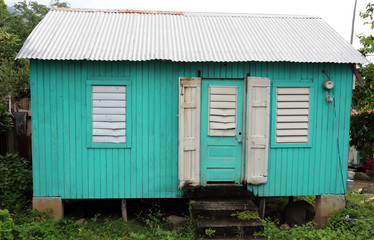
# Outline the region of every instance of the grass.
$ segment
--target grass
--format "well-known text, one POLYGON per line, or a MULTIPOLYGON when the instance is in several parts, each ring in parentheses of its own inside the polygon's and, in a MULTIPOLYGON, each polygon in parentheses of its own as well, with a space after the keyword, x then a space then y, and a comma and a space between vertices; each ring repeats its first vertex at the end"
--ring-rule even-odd
POLYGON ((188 221, 186 225, 174 230, 170 224, 160 211, 150 212, 147 218, 142 221, 130 221, 126 222, 121 219, 106 219, 103 221, 98 220, 98 216, 79 223, 73 219, 66 218, 58 221, 54 221, 49 213, 29 212, 22 217, 17 217, 17 224, 14 220, 8 210, 0 210, 0 239, 3 240, 29 239, 33 240, 46 239, 52 240, 59 239, 117 239, 125 240, 136 239, 195 239, 194 228, 192 222, 188 221))
MULTIPOLYGON (((374 200, 370 200, 374 195, 363 195, 353 191, 347 193, 346 197, 347 199, 347 205, 333 217, 329 219, 325 227, 321 229, 318 229, 314 221, 302 226, 297 226, 287 230, 284 226, 279 226, 278 222, 270 221, 269 219, 263 220, 264 226, 264 232, 256 235, 266 236, 265 237, 270 240, 275 239, 279 240, 288 239, 317 239, 330 240, 341 239, 350 240, 357 239, 359 240, 374 239, 374 200)), ((311 201, 312 198, 306 198, 301 200, 311 201)))

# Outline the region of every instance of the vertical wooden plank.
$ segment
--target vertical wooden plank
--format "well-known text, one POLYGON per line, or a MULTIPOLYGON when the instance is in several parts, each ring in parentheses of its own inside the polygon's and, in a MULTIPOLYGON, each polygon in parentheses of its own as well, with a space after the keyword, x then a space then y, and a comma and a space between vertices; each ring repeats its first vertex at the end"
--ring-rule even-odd
POLYGON ((118 198, 130 198, 131 174, 130 176, 131 168, 131 160, 130 149, 119 149, 118 152, 118 157, 117 161, 118 161, 119 170, 118 181, 119 181, 118 186, 119 190, 118 191, 118 198))
POLYGON ((157 198, 161 196, 160 190, 161 191, 160 185, 161 183, 160 179, 161 177, 160 173, 161 171, 161 149, 163 146, 161 139, 162 139, 161 132, 161 113, 162 115, 161 108, 161 81, 162 83, 161 76, 161 70, 160 61, 156 61, 155 64, 155 78, 154 76, 155 85, 154 90, 156 94, 155 93, 154 108, 155 119, 154 128, 154 135, 156 140, 155 143, 154 156, 155 154, 154 171, 154 177, 155 189, 154 187, 155 195, 153 195, 157 198))
MULTIPOLYGON (((38 109, 39 114, 40 118, 39 138, 40 150, 39 160, 40 172, 40 194, 43 196, 48 196, 48 193, 46 192, 47 188, 47 183, 46 185, 47 178, 46 173, 47 175, 46 162, 46 147, 45 128, 41 126, 46 124, 45 112, 45 108, 43 107, 40 109, 38 109)), ((44 62, 39 62, 38 67, 38 87, 41 91, 39 96, 38 96, 40 100, 39 103, 41 103, 45 102, 45 81, 44 66, 45 68, 44 62)))
POLYGON ((155 135, 155 128, 156 130, 155 120, 157 112, 155 112, 156 105, 155 100, 155 76, 156 74, 155 63, 153 60, 149 65, 148 88, 149 97, 148 101, 149 111, 148 110, 149 116, 148 126, 149 136, 148 144, 149 146, 149 163, 148 176, 149 176, 148 180, 149 184, 148 193, 149 196, 155 196, 155 177, 156 173, 155 156, 156 156, 155 151, 155 145, 157 137, 155 135))
MULTIPOLYGON (((324 140, 324 141, 327 146, 325 158, 325 162, 326 162, 325 168, 324 191, 325 195, 330 193, 331 183, 327 184, 331 179, 332 175, 331 171, 332 171, 334 159, 333 158, 332 149, 336 149, 336 141, 334 141, 334 136, 336 135, 335 131, 334 110, 333 103, 326 103, 325 101, 325 105, 327 105, 327 134, 324 140)), ((332 80, 335 81, 335 73, 334 69, 330 65, 327 70, 331 75, 332 80)))
POLYGON ((149 143, 150 135, 149 126, 148 122, 150 121, 149 117, 150 117, 149 113, 150 109, 149 96, 150 98, 149 88, 150 74, 149 69, 150 71, 149 61, 142 62, 143 68, 142 66, 143 76, 142 82, 143 84, 142 90, 143 97, 142 95, 143 100, 142 109, 143 113, 142 124, 143 136, 142 141, 143 139, 142 154, 143 152, 142 159, 142 182, 141 181, 142 189, 142 197, 148 197, 149 193, 149 187, 150 183, 149 178, 149 162, 150 156, 149 147, 150 141, 149 143))
POLYGON ((50 192, 51 196, 58 196, 58 166, 57 133, 56 128, 57 130, 57 95, 56 88, 57 90, 56 79, 56 65, 54 61, 50 61, 50 66, 48 76, 49 74, 49 89, 47 90, 50 94, 50 143, 49 141, 51 154, 49 160, 51 167, 50 166, 51 183, 52 187, 50 192))
POLYGON ((100 171, 101 167, 100 162, 101 159, 100 154, 100 149, 92 149, 93 153, 94 161, 94 188, 95 186, 94 193, 94 198, 100 198, 101 194, 100 192, 101 186, 100 171))
POLYGON ((76 178, 76 198, 83 198, 83 180, 82 178, 84 170, 83 169, 83 164, 84 158, 82 152, 85 145, 82 141, 83 135, 87 135, 82 131, 83 126, 82 123, 83 118, 84 120, 82 112, 87 109, 83 109, 84 105, 84 101, 81 89, 86 87, 82 83, 81 75, 82 73, 82 69, 81 62, 74 61, 73 64, 75 65, 74 69, 74 73, 75 99, 75 123, 76 129, 75 133, 76 149, 75 159, 76 173, 75 180, 76 178))
MULTIPOLYGON (((179 63, 172 63, 172 73, 173 73, 171 81, 172 82, 171 86, 172 86, 171 92, 172 96, 172 109, 171 113, 172 119, 172 142, 171 159, 172 163, 171 167, 172 179, 171 177, 172 190, 171 188, 172 193, 171 197, 176 197, 179 191, 178 188, 178 134, 174 134, 178 132, 178 105, 179 93, 178 95, 179 88, 178 84, 179 74, 179 63)), ((191 71, 197 74, 196 64, 193 64, 191 71)))
POLYGON ((51 147, 51 126, 52 122, 51 105, 51 90, 50 92, 51 86, 50 63, 51 62, 45 62, 43 71, 44 73, 44 91, 45 95, 44 99, 46 103, 50 103, 45 105, 44 114, 45 119, 45 123, 43 127, 45 136, 44 135, 46 145, 45 148, 45 162, 46 186, 45 190, 47 195, 45 196, 52 196, 53 192, 53 181, 52 174, 51 147))
POLYGON ((32 160, 33 174, 33 192, 34 196, 40 196, 40 185, 41 181, 40 176, 40 154, 39 135, 39 125, 37 124, 40 120, 39 119, 39 108, 40 102, 39 97, 41 89, 39 87, 39 82, 42 81, 41 77, 39 73, 40 72, 39 61, 30 59, 30 85, 31 103, 31 107, 32 115, 33 119, 31 123, 33 132, 32 137, 32 156, 33 162, 32 160))
POLYGON ((76 89, 75 80, 75 67, 74 62, 70 61, 69 62, 69 96, 71 101, 71 105, 69 107, 69 118, 70 116, 69 123, 69 139, 70 148, 69 157, 71 174, 70 177, 71 185, 70 183, 71 198, 76 198, 77 190, 77 185, 76 178, 77 174, 76 157, 76 119, 75 110, 77 106, 76 102, 75 87, 76 89))
POLYGON ((109 183, 107 184, 112 186, 112 198, 120 198, 119 193, 119 187, 120 183, 119 174, 120 171, 124 171, 124 169, 119 166, 119 151, 120 153, 122 149, 118 149, 118 148, 112 150, 112 176, 111 183, 109 183))
MULTIPOLYGON (((326 168, 328 168, 327 156, 327 152, 328 126, 328 118, 329 120, 328 113, 328 106, 322 96, 323 96, 324 90, 322 89, 318 89, 320 90, 320 94, 319 95, 322 101, 321 100, 322 110, 322 124, 320 136, 321 146, 321 156, 320 181, 320 191, 323 195, 325 192, 326 172, 326 168)), ((326 65, 324 64, 323 63, 322 68, 322 69, 326 69, 326 65)))
POLYGON ((138 116, 137 117, 137 143, 136 141, 137 147, 137 157, 136 161, 137 165, 136 170, 137 177, 136 186, 136 196, 137 198, 141 198, 143 197, 142 193, 143 193, 142 183, 143 175, 143 150, 144 152, 143 145, 144 134, 143 131, 143 124, 144 120, 143 111, 144 106, 143 97, 144 82, 142 68, 143 62, 136 64, 137 72, 137 95, 136 93, 138 110, 136 112, 138 116))
MULTIPOLYGON (((171 153, 172 151, 171 147, 173 143, 172 142, 172 138, 173 132, 171 127, 172 125, 172 120, 173 116, 171 116, 172 108, 172 101, 168 101, 167 103, 166 110, 167 113, 166 126, 168 126, 166 129, 166 133, 167 139, 166 144, 167 148, 166 167, 167 165, 166 177, 167 181, 166 182, 166 190, 165 197, 171 197, 172 187, 172 185, 170 179, 172 179, 171 169, 172 163, 172 157, 171 153)), ((167 83, 166 92, 167 99, 169 99, 173 100, 172 97, 172 66, 171 64, 167 64, 167 75, 166 79, 167 83)))
POLYGON ((166 134, 167 126, 166 122, 167 114, 167 107, 166 109, 167 101, 166 90, 167 86, 167 82, 166 65, 164 62, 161 62, 161 82, 160 80, 161 86, 161 110, 160 115, 162 116, 161 123, 161 140, 163 144, 162 148, 161 149, 161 165, 160 174, 161 178, 160 179, 161 185, 160 189, 161 195, 160 197, 165 197, 164 193, 166 190, 166 166, 167 146, 164 144, 166 143, 167 133, 166 134))
POLYGON ((88 150, 86 146, 87 142, 87 131, 86 124, 88 120, 87 111, 87 107, 86 107, 88 96, 86 96, 87 87, 86 85, 88 66, 87 61, 86 63, 85 61, 80 63, 81 73, 80 77, 81 91, 82 106, 81 109, 81 116, 82 121, 80 126, 81 130, 81 135, 82 133, 81 140, 82 156, 81 160, 82 172, 82 194, 81 192, 82 198, 88 198, 89 194, 89 167, 90 159, 88 154, 88 150))
MULTIPOLYGON (((320 88, 316 88, 316 92, 315 96, 317 96, 316 100, 315 100, 317 107, 318 105, 318 110, 316 113, 316 130, 315 134, 316 144, 316 149, 320 149, 318 150, 315 156, 315 191, 316 195, 318 195, 322 193, 322 186, 321 188, 322 180, 322 147, 324 143, 322 141, 322 136, 324 136, 323 129, 322 130, 323 123, 324 109, 324 100, 321 96, 321 92, 323 92, 320 88)), ((322 64, 318 64, 317 67, 317 73, 315 73, 316 80, 317 86, 321 83, 320 79, 321 79, 319 72, 322 71, 323 67, 322 64)))
POLYGON ((342 66, 342 72, 344 75, 345 82, 342 86, 344 90, 341 99, 341 106, 342 104, 341 114, 339 118, 340 125, 343 132, 338 137, 344 139, 341 145, 340 151, 341 155, 342 175, 343 173, 342 180, 343 181, 338 187, 338 193, 346 194, 346 187, 347 171, 346 171, 348 163, 348 153, 349 141, 350 119, 350 112, 352 100, 352 73, 348 65, 346 64, 342 66), (342 99, 347 99, 347 101, 343 101, 342 99))
POLYGON ((57 146, 56 152, 57 160, 57 171, 58 169, 57 178, 57 182, 58 188, 56 196, 63 196, 64 184, 63 154, 64 150, 63 137, 64 133, 63 128, 63 79, 62 66, 58 62, 54 62, 55 69, 56 85, 55 92, 56 90, 56 122, 57 128, 56 126, 57 146))
MULTIPOLYGON (((312 140, 313 148, 311 149, 307 149, 305 154, 309 157, 305 165, 306 168, 308 172, 308 177, 306 183, 306 195, 314 195, 314 179, 315 174, 314 170, 315 152, 317 144, 316 141, 316 133, 314 132, 314 136, 312 140)), ((316 103, 316 91, 315 89, 313 95, 311 95, 312 103, 314 106, 314 115, 310 117, 314 118, 312 119, 313 125, 310 125, 310 129, 315 129, 313 130, 316 131, 316 116, 319 109, 316 103)), ((318 71, 316 68, 316 64, 309 64, 308 67, 308 72, 307 77, 313 81, 314 83, 316 80, 314 76, 314 71, 318 71)))
POLYGON ((102 174, 106 175, 106 186, 105 184, 106 192, 106 198, 113 198, 113 176, 118 169, 119 168, 114 169, 113 166, 113 161, 115 161, 113 154, 113 151, 118 149, 105 149, 101 150, 106 153, 106 160, 105 158, 106 166, 106 172, 102 173, 102 174))
POLYGON ((106 156, 105 149, 98 149, 99 161, 98 165, 100 169, 98 170, 99 176, 96 177, 100 179, 100 184, 99 182, 100 187, 99 198, 106 198, 107 196, 107 187, 106 189, 107 184, 107 180, 106 176, 107 170, 107 161, 106 156))
POLYGON ((69 155, 70 149, 69 128, 69 109, 70 105, 69 86, 69 66, 67 62, 63 61, 62 61, 58 63, 62 65, 62 70, 63 92, 63 114, 61 117, 63 124, 63 130, 66 134, 63 134, 63 147, 64 151, 63 156, 64 183, 64 192, 63 196, 68 197, 66 196, 70 196, 70 168, 69 155))
POLYGON ((127 186, 125 186, 126 188, 126 193, 129 193, 131 198, 135 198, 136 196, 137 173, 137 156, 138 148, 137 144, 138 142, 138 138, 141 137, 138 133, 138 124, 139 126, 138 119, 138 99, 137 97, 140 92, 139 87, 139 78, 136 63, 132 62, 131 65, 131 75, 134 76, 133 85, 132 90, 133 88, 132 101, 133 112, 132 117, 133 126, 132 133, 132 140, 131 159, 129 159, 131 164, 130 179, 130 183, 132 183, 128 186, 129 190, 127 190, 127 186))

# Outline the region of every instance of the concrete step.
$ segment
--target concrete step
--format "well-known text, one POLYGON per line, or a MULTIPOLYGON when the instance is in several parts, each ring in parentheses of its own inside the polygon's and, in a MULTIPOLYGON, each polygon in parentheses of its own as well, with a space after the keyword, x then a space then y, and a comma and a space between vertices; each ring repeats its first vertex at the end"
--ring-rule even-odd
POLYGON ((214 230, 214 237, 222 237, 234 239, 236 237, 253 237, 253 233, 259 231, 263 231, 263 224, 259 219, 247 220, 239 220, 236 216, 232 216, 233 213, 245 211, 258 211, 257 207, 249 198, 221 198, 217 199, 198 199, 192 206, 192 213, 196 221, 197 231, 200 237, 208 237, 205 230, 209 229, 214 230))
POLYGON ((244 198, 248 198, 252 197, 252 193, 247 190, 246 185, 234 184, 229 185, 221 184, 209 184, 211 185, 206 185, 195 190, 189 194, 190 197, 195 199, 200 198, 244 198))
POLYGON ((263 223, 259 220, 254 220, 244 221, 237 218, 231 217, 233 218, 228 218, 206 219, 196 219, 197 227, 197 232, 199 236, 203 237, 207 237, 206 230, 214 230, 214 238, 219 237, 230 238, 232 239, 239 236, 246 237, 253 236, 253 233, 263 231, 263 223))
POLYGON ((192 205, 193 211, 247 211, 245 210, 258 211, 257 207, 251 200, 247 199, 203 199, 197 201, 192 205))

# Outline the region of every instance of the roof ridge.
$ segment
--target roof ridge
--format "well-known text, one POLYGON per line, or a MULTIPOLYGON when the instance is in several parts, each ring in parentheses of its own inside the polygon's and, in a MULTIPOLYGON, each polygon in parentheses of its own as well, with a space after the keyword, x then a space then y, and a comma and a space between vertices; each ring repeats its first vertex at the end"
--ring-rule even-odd
POLYGON ((78 8, 53 8, 52 11, 58 11, 81 12, 93 12, 116 13, 125 13, 148 14, 172 15, 198 16, 218 16, 241 17, 247 17, 270 18, 295 18, 322 19, 318 16, 304 15, 282 14, 273 14, 251 13, 236 13, 214 12, 193 12, 171 11, 166 11, 146 10, 142 10, 120 9, 100 9, 78 8))

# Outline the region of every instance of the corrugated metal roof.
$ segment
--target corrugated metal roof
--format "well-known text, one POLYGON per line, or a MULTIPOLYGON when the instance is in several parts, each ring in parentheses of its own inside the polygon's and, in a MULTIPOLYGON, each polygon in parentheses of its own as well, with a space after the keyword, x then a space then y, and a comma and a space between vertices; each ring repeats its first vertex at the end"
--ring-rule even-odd
POLYGON ((220 62, 255 61, 320 62, 347 63, 368 63, 368 61, 325 22, 320 17, 306 16, 212 13, 157 12, 153 11, 67 9, 52 9, 34 30, 27 39, 17 58, 26 58, 50 60, 93 60, 116 61, 124 60, 137 61, 152 60, 156 59, 189 62, 203 62, 207 61, 220 62))

